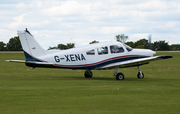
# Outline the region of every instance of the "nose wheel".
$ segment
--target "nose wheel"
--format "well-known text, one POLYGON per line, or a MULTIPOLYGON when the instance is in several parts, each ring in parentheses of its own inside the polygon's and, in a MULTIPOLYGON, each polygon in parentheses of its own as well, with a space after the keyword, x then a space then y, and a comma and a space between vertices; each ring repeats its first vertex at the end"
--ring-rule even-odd
POLYGON ((140 69, 138 65, 137 72, 138 70, 137 78, 142 79, 144 78, 144 73, 140 71, 140 69))

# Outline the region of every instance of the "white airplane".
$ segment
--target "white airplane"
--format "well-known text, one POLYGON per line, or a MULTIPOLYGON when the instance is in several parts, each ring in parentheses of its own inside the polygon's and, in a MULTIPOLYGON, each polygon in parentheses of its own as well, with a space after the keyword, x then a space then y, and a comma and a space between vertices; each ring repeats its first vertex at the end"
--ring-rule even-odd
POLYGON ((172 56, 170 55, 152 56, 157 53, 153 51, 148 49, 134 49, 122 43, 113 41, 100 43, 92 44, 85 46, 66 50, 52 51, 48 51, 42 48, 39 44, 34 38, 30 32, 27 29, 22 31, 17 31, 19 36, 20 40, 26 58, 25 62, 24 60, 7 60, 5 61, 12 62, 16 62, 25 63, 26 65, 27 66, 35 68, 36 67, 55 68, 76 69, 81 69, 86 70, 84 74, 85 78, 92 78, 93 74, 90 70, 97 70, 114 68, 115 72, 116 79, 119 80, 124 80, 124 74, 119 72, 119 68, 132 67, 138 67, 137 69, 138 73, 137 77, 141 79, 144 78, 144 75, 140 70, 139 66, 146 64, 147 64, 151 61, 157 60, 164 59, 172 58, 172 56))

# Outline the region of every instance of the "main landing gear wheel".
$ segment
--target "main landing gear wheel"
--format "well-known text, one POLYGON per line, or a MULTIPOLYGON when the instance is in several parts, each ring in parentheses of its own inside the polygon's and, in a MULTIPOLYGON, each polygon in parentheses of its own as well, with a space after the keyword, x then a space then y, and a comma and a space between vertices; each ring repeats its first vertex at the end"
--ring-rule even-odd
POLYGON ((92 78, 93 74, 90 70, 86 70, 84 74, 85 78, 92 78))
POLYGON ((116 67, 114 68, 115 72, 114 76, 116 76, 116 80, 124 80, 124 74, 119 72, 119 67, 116 67))
POLYGON ((122 73, 118 73, 116 76, 116 80, 124 80, 124 74, 122 73))

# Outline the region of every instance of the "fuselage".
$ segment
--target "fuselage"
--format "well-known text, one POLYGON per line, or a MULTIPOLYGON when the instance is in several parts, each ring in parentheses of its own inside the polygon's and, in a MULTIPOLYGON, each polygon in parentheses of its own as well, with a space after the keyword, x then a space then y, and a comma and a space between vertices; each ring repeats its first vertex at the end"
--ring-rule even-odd
POLYGON ((57 51, 52 53, 45 56, 41 56, 37 58, 40 61, 51 63, 54 65, 52 66, 48 66, 51 67, 63 68, 74 69, 97 69, 100 67, 110 64, 118 62, 141 58, 150 57, 152 57, 155 53, 154 51, 146 49, 133 49, 130 47, 124 44, 119 42, 115 42, 111 41, 112 42, 106 42, 93 44, 77 48, 70 49, 62 51, 57 52, 57 51))

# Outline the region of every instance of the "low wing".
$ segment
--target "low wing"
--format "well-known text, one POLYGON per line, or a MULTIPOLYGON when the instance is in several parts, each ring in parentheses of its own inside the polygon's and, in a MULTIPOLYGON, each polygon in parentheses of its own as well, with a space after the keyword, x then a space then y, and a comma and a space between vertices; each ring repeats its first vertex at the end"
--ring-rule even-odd
POLYGON ((145 58, 136 59, 120 62, 110 64, 97 68, 98 69, 104 69, 114 67, 124 68, 127 67, 139 66, 142 65, 147 64, 152 61, 163 59, 173 58, 171 57, 173 56, 167 55, 160 55, 162 56, 157 56, 145 58))

